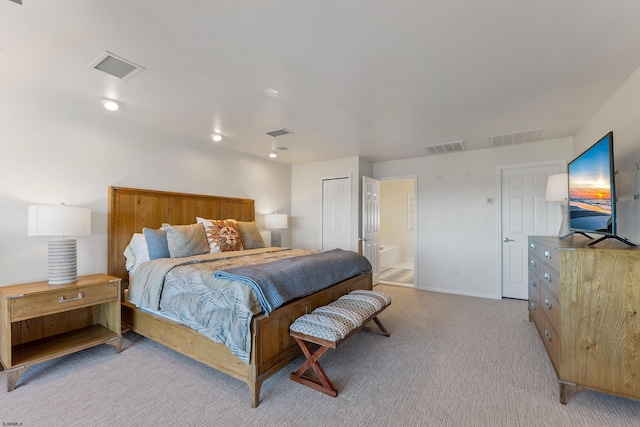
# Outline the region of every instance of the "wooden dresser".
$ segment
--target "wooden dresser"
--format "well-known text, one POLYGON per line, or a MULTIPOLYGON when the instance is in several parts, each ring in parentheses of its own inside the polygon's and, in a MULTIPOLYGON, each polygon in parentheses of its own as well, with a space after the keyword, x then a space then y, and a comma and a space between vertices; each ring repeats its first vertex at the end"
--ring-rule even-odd
POLYGON ((566 239, 543 236, 529 236, 529 318, 534 322, 558 376, 560 402, 566 405, 568 386, 586 388, 628 398, 640 399, 640 250, 625 245, 616 241, 604 241, 591 248, 586 245, 591 241, 579 234, 566 239))

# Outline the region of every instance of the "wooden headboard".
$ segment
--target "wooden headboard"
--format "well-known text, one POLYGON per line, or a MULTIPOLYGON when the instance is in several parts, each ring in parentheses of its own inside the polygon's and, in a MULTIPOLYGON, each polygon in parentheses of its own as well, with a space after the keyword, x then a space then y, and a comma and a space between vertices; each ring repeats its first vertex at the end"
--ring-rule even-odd
POLYGON ((123 253, 130 241, 133 234, 142 232, 143 227, 159 229, 163 223, 179 225, 196 223, 196 216, 215 219, 235 219, 241 221, 255 221, 255 211, 254 200, 237 198, 181 193, 118 187, 109 187, 108 236, 108 274, 121 278, 124 282, 128 282, 128 273, 125 267, 125 258, 123 253))

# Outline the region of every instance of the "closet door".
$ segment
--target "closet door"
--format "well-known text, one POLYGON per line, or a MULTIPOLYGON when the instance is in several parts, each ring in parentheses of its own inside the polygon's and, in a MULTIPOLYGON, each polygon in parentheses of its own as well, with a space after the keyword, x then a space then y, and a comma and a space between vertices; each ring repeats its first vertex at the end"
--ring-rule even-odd
POLYGON ((323 198, 322 201, 322 249, 327 250, 339 248, 345 250, 352 250, 351 243, 351 178, 337 178, 335 179, 324 179, 322 183, 323 198))

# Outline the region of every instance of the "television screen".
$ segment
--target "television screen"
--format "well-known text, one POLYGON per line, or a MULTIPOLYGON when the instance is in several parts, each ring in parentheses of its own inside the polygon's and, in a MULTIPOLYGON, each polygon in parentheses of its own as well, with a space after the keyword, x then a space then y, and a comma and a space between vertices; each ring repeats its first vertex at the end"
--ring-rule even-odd
POLYGON ((613 236, 616 236, 615 213, 615 186, 613 158, 613 133, 610 132, 571 162, 568 166, 569 216, 569 227, 572 232, 588 232, 613 236))

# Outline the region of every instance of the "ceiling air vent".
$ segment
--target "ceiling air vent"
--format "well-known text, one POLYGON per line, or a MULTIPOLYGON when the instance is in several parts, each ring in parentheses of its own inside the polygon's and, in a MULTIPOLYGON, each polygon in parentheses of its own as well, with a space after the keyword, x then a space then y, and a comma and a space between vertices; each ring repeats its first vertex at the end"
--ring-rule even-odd
POLYGON ((422 147, 428 155, 432 155, 445 154, 455 152, 466 151, 466 147, 464 145, 464 140, 454 141, 447 143, 431 145, 424 146, 422 147))
POLYGON ((289 134, 293 134, 294 132, 284 128, 283 128, 272 131, 266 133, 272 137, 276 137, 289 134))
POLYGON ((541 130, 541 128, 536 129, 512 133, 498 135, 494 135, 489 137, 491 147, 497 147, 511 145, 536 141, 541 130))
POLYGON ((145 68, 125 59, 106 51, 101 55, 88 66, 124 80, 129 80, 134 76, 145 70, 145 68))

